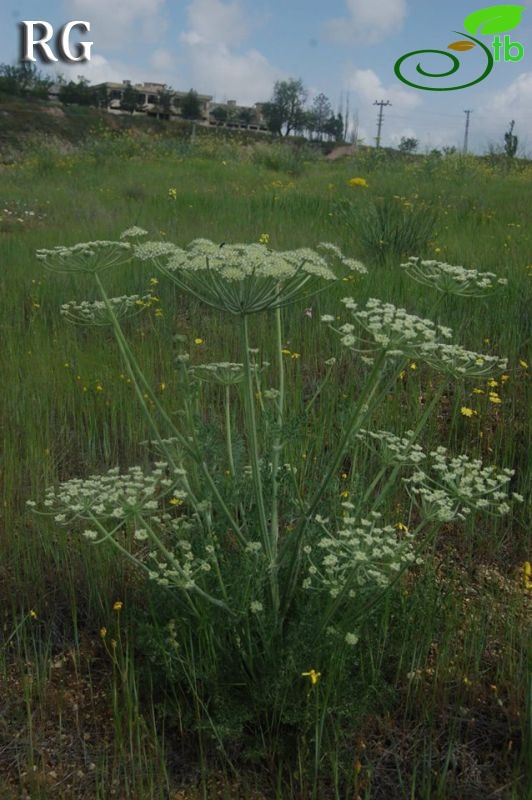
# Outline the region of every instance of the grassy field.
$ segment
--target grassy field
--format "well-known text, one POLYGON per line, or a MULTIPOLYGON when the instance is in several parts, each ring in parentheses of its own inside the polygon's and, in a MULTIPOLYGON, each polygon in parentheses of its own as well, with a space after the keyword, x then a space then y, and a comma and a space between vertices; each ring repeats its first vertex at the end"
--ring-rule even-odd
MULTIPOLYGON (((180 142, 159 136, 105 135, 63 154, 44 147, 0 170, 1 357, 0 556, 2 631, 0 642, 0 777, 5 798, 326 798, 433 800, 525 799, 530 735, 528 731, 527 628, 531 580, 526 574, 529 471, 528 382, 532 233, 529 222, 532 167, 524 162, 514 169, 469 157, 396 159, 366 150, 354 159, 328 163, 311 151, 235 144, 215 137, 180 142), (227 640, 195 653, 178 591, 147 580, 110 546, 95 547, 72 530, 30 512, 26 500, 41 501, 47 487, 72 478, 154 461, 144 442, 153 435, 111 329, 69 326, 58 311, 70 299, 99 298, 90 275, 57 275, 41 268, 35 249, 116 238, 133 224, 150 231, 150 239, 185 244, 199 236, 218 243, 257 242, 266 233, 272 250, 284 250, 332 242, 367 265, 368 275, 348 274, 326 291, 282 310, 285 405, 282 460, 295 466, 295 488, 286 488, 279 526, 287 538, 299 519, 288 499, 295 493, 304 500, 320 481, 367 375, 367 367, 344 348, 319 318, 326 313, 347 320, 341 297, 378 298, 451 327, 463 347, 509 359, 506 371, 470 381, 442 376, 412 358, 394 373, 364 427, 404 434, 435 401, 419 442, 427 451, 439 446, 515 471, 510 489, 526 497, 502 518, 478 514, 443 525, 420 559, 357 623, 358 644, 349 649, 314 642, 313 625, 320 612, 314 601, 298 606, 291 644, 248 631, 255 659, 247 677, 236 679, 235 648, 218 610, 203 611, 198 626, 219 625, 227 640), (421 256, 496 274, 508 284, 486 298, 442 296, 410 279, 398 265, 409 256, 421 256), (348 185, 352 177, 364 177, 368 187, 348 185)), ((108 295, 152 295, 145 312, 122 325, 154 396, 144 395, 148 409, 182 419, 183 379, 176 356, 186 350, 191 364, 240 360, 238 319, 208 308, 181 292, 148 262, 134 261, 102 274, 108 295)), ((224 392, 214 385, 196 395, 191 415, 220 491, 249 516, 255 512, 243 476, 250 461, 243 421, 245 404, 235 392, 232 414, 235 471, 227 469, 224 441, 224 392)), ((370 485, 379 457, 353 438, 318 507, 323 517, 340 515, 342 501, 384 497, 380 511, 390 525, 414 527, 417 519, 399 477, 387 488, 383 477, 370 485)), ((262 374, 263 387, 277 385, 274 311, 251 316, 250 343, 270 365, 262 374)), ((267 409, 258 424, 267 442, 279 432, 267 409)), ((230 564, 235 543, 227 540, 223 563, 230 564)))

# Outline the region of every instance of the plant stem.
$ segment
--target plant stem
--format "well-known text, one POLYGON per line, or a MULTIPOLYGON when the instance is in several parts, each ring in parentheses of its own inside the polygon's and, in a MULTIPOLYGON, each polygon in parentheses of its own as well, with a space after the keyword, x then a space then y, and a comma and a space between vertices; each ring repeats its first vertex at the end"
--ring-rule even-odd
POLYGON ((253 482, 261 535, 264 549, 269 561, 271 594, 274 611, 276 615, 279 607, 279 601, 277 579, 277 570, 275 562, 275 554, 270 538, 265 508, 263 488, 260 467, 257 427, 253 386, 253 378, 249 350, 249 336, 247 315, 243 314, 241 318, 241 328, 243 353, 245 394, 247 410, 247 430, 253 482))
POLYGON ((233 479, 235 476, 235 470, 232 444, 231 421, 230 392, 230 385, 225 385, 225 411, 226 433, 226 442, 229 465, 231 476, 233 479))
POLYGON ((277 427, 273 438, 272 451, 272 490, 271 513, 270 533, 273 558, 272 569, 278 570, 279 507, 278 498, 279 483, 278 474, 282 444, 282 430, 284 410, 285 387, 282 345, 282 325, 280 308, 276 308, 275 312, 276 328, 276 353, 278 372, 278 382, 279 396, 277 400, 277 427))

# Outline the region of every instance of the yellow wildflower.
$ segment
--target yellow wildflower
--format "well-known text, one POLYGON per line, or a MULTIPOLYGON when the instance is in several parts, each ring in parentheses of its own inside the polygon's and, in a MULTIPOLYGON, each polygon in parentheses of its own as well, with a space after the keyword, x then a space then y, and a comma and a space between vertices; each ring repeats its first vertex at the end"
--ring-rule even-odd
POLYGON ((169 188, 168 191, 168 195, 169 199, 176 200, 177 196, 177 189, 175 188, 169 188))
POLYGON ((301 676, 306 677, 308 677, 311 682, 313 686, 317 684, 321 676, 321 673, 316 671, 313 669, 309 670, 311 671, 301 673, 301 676))
POLYGON ((204 342, 203 338, 197 337, 194 340, 194 344, 199 345, 203 344, 204 342))
POLYGON ((183 504, 183 500, 178 498, 174 496, 169 500, 169 504, 175 507, 177 507, 183 504))
POLYGON ((416 370, 417 368, 417 364, 416 362, 412 362, 411 364, 410 362, 409 368, 412 370, 416 370))
POLYGON ((116 600, 113 605, 113 609, 115 612, 119 612, 122 610, 123 606, 123 602, 119 600, 116 600))
POLYGON ((470 417, 477 416, 478 412, 475 410, 465 406, 461 406, 461 414, 466 417, 470 417))
POLYGON ((38 615, 36 611, 33 609, 32 608, 29 612, 29 615, 31 619, 37 619, 38 615))
POLYGON ((100 384, 102 383, 97 383, 95 388, 96 392, 103 392, 104 390, 102 385, 100 384))
POLYGON ((532 590, 532 565, 529 561, 525 561, 523 568, 523 584, 525 589, 529 591, 532 590))
POLYGON ((523 369, 527 370, 528 368, 528 363, 525 361, 521 359, 519 360, 519 364, 523 369))
POLYGON ((488 388, 489 387, 494 388, 498 386, 498 381, 494 380, 496 379, 491 379, 487 381, 488 388))
POLYGON ((300 357, 300 353, 296 352, 292 352, 291 354, 291 358, 295 360, 299 359, 300 357))
POLYGON ((346 490, 344 490, 340 493, 340 497, 343 499, 347 499, 348 498, 350 493, 346 490))
POLYGON ((398 530, 402 532, 407 532, 409 531, 408 526, 407 526, 401 522, 397 522, 394 527, 398 530))
POLYGON ((151 277, 149 283, 153 286, 158 285, 159 282, 157 278, 155 277, 151 277))
POLYGON ((473 393, 476 394, 481 395, 485 393, 483 389, 476 387, 473 389, 473 393))
POLYGON ((107 628, 105 627, 101 627, 99 633, 99 634, 102 639, 106 637, 107 633, 107 628))
POLYGON ((368 188, 368 185, 367 180, 361 177, 353 177, 348 181, 348 185, 354 187, 368 188))
POLYGON ((259 238, 259 243, 265 245, 269 244, 270 238, 269 234, 265 233, 262 233, 259 238))
POLYGON ((164 382, 162 382, 159 384, 159 388, 161 392, 166 390, 167 384, 164 382))
POLYGON ((501 404, 502 400, 497 393, 493 392, 489 392, 489 401, 495 404, 501 404))

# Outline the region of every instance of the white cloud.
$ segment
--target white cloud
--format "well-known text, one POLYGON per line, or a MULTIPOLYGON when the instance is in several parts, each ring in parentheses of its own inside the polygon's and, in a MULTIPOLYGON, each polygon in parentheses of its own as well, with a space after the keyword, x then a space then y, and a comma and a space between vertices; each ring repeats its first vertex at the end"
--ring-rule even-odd
POLYGON ((91 37, 95 42, 94 49, 120 46, 133 37, 133 33, 139 34, 143 39, 153 41, 163 25, 162 12, 165 4, 165 0, 102 0, 65 0, 65 5, 72 18, 82 19, 91 23, 91 37))
POLYGON ((521 74, 505 88, 491 95, 489 101, 489 113, 487 109, 485 115, 491 123, 490 129, 495 128, 500 136, 501 127, 507 130, 507 126, 511 119, 515 120, 515 132, 523 145, 529 145, 532 132, 532 72, 526 72, 521 74), (492 123, 497 122, 496 126, 492 123))
POLYGON ((189 35, 194 35, 197 43, 216 43, 221 42, 228 46, 240 45, 250 31, 242 9, 238 2, 232 2, 224 3, 219 0, 193 0, 188 7, 187 14, 190 30, 189 35))
POLYGON ((57 74, 61 74, 68 80, 76 81, 80 76, 86 78, 90 83, 95 84, 106 82, 121 82, 126 79, 136 82, 141 82, 147 79, 144 70, 116 60, 110 60, 99 54, 94 54, 89 62, 81 62, 74 65, 70 65, 62 63, 54 66, 53 72, 57 74))
POLYGON ((283 75, 256 49, 238 51, 250 31, 250 26, 242 8, 238 2, 224 2, 220 0, 192 0, 187 8, 188 30, 179 37, 186 50, 187 62, 191 84, 199 91, 211 94, 219 99, 225 98, 236 99, 239 103, 248 104, 269 99, 274 82, 283 75))
POLYGON ((421 101, 420 97, 415 92, 399 86, 384 87, 378 75, 371 69, 354 69, 348 76, 346 83, 348 89, 357 93, 358 97, 363 101, 368 103, 383 100, 389 100, 399 111, 412 109, 420 105, 421 101))
POLYGON ((152 52, 150 59, 150 65, 156 70, 162 72, 173 72, 175 68, 175 58, 171 51, 163 48, 158 48, 152 52))
POLYGON ((407 11, 406 0, 346 0, 348 16, 343 18, 336 18, 329 20, 326 24, 326 29, 331 39, 339 44, 349 44, 355 41, 363 41, 370 44, 383 40, 389 35, 398 31, 403 23, 407 11))

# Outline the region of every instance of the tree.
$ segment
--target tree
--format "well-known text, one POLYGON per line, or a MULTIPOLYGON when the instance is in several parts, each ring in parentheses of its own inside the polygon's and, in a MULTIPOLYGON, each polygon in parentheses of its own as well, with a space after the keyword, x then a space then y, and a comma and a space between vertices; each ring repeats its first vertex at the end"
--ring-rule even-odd
POLYGON ((291 79, 284 81, 277 81, 274 86, 272 98, 270 102, 264 104, 263 113, 269 128, 272 132, 280 135, 284 132, 287 137, 293 130, 301 129, 304 121, 304 105, 307 97, 307 93, 300 79, 291 79))
POLYGON ((95 90, 90 88, 88 80, 80 75, 77 82, 73 81, 66 82, 60 80, 59 99, 63 104, 96 105, 95 98, 96 94, 95 90))
POLYGON ((217 123, 222 124, 226 122, 228 117, 228 113, 227 108, 221 106, 217 106, 211 110, 210 114, 217 123))
POLYGON ((330 120, 333 116, 333 111, 329 100, 322 92, 315 97, 311 108, 311 112, 313 117, 313 126, 319 141, 323 140, 323 135, 327 132, 326 129, 330 120))
POLYGON ((96 107, 101 108, 106 108, 109 102, 109 93, 107 88, 105 84, 101 84, 94 90, 93 95, 93 103, 96 107))
POLYGON ((137 109, 138 103, 138 92, 134 88, 134 87, 128 84, 123 91, 120 103, 122 109, 132 114, 137 109))
POLYGON ((504 134, 505 145, 504 147, 505 153, 508 158, 512 158, 516 155, 518 144, 518 137, 512 133, 515 125, 515 121, 513 119, 510 124, 509 130, 504 134))
POLYGON ((168 118, 170 115, 173 93, 171 87, 166 87, 158 93, 157 104, 157 113, 158 117, 168 118))
POLYGON ((242 124, 248 126, 253 123, 254 117, 254 113, 252 109, 246 108, 242 108, 239 113, 239 119, 242 124))
POLYGON ((336 116, 333 114, 328 118, 323 127, 324 134, 330 139, 332 139, 336 142, 343 141, 344 121, 340 112, 336 116))
POLYGON ((191 89, 184 97, 181 103, 181 114, 184 119, 195 120, 201 118, 201 104, 199 100, 197 92, 195 90, 191 89))
POLYGON ((417 138, 411 137, 402 137, 398 148, 400 152, 407 153, 414 153, 417 149, 419 142, 417 138))
POLYGON ((51 78, 45 76, 39 71, 34 63, 28 62, 24 62, 16 65, 0 64, 0 91, 17 96, 31 96, 47 99, 49 90, 53 82, 51 78))

